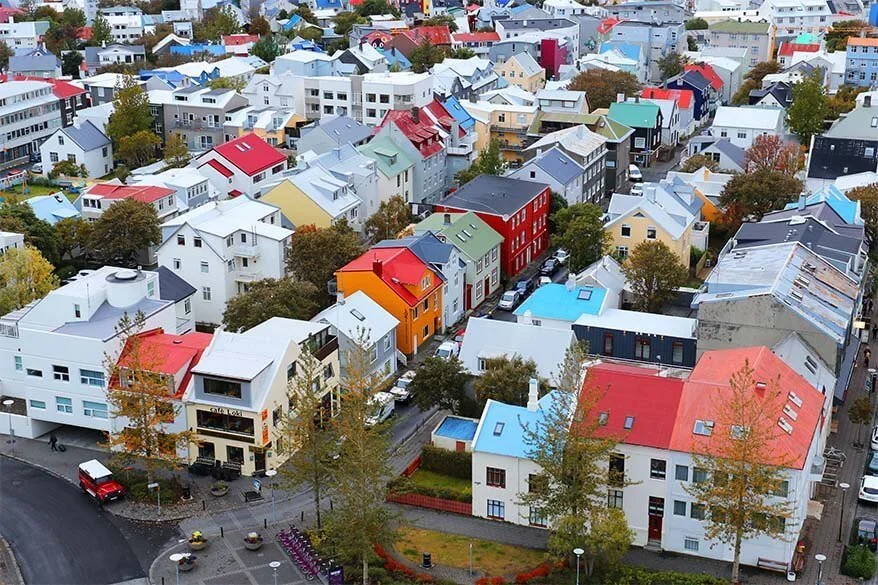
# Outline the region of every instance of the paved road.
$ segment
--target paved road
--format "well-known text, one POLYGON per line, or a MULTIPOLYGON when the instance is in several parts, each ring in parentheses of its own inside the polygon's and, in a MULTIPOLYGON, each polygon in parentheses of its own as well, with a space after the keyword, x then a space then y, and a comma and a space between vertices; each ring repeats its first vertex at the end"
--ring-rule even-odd
POLYGON ((13 549, 27 584, 101 585, 145 577, 144 565, 155 556, 155 548, 164 545, 175 529, 161 526, 142 526, 121 522, 99 508, 75 486, 29 465, 0 456, 0 530, 13 549), (124 529, 126 535, 138 541, 138 551, 133 548, 120 528, 124 529))

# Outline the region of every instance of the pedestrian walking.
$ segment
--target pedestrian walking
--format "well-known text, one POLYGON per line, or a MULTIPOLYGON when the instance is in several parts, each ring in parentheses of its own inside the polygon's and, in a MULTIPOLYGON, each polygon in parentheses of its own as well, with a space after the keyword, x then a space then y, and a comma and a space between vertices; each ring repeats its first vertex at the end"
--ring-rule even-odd
POLYGON ((50 434, 49 441, 50 447, 52 451, 58 451, 57 446, 57 438, 54 432, 53 432, 51 433, 50 434))
POLYGON ((876 322, 876 323, 872 325, 872 335, 871 339, 874 340, 878 337, 878 322, 876 322))
POLYGON ((864 351, 864 368, 868 368, 870 363, 871 353, 870 349, 867 346, 864 351))

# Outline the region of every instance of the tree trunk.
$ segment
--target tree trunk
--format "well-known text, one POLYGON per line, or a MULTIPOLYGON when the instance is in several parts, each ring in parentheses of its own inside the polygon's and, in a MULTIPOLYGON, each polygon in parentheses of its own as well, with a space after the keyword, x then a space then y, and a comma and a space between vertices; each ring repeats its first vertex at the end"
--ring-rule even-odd
POLYGON ((862 445, 861 437, 861 433, 863 426, 862 422, 858 425, 857 438, 857 445, 862 445))
POLYGON ((364 552, 362 562, 363 573, 363 577, 362 584, 367 585, 369 584, 368 571, 368 552, 364 552))
POLYGON ((314 487, 314 499, 316 518, 317 529, 320 530, 322 526, 321 521, 321 507, 320 503, 321 499, 321 483, 319 479, 315 476, 314 487))
POLYGON ((736 585, 739 583, 740 556, 742 541, 741 531, 739 530, 736 534, 734 548, 734 556, 733 560, 731 582, 736 585))

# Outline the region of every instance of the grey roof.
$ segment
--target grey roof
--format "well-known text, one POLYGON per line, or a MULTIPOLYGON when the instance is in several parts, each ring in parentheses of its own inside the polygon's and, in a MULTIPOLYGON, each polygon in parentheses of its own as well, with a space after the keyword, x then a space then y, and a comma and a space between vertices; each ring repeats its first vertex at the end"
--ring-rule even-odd
POLYGON ((878 118, 878 107, 870 107, 858 106, 844 117, 836 121, 830 129, 824 133, 824 137, 831 138, 855 139, 870 140, 878 140, 878 127, 872 125, 872 120, 878 118))
POLYGON ((156 271, 158 273, 160 298, 167 301, 178 302, 196 293, 196 289, 182 278, 166 267, 161 265, 156 271))
POLYGON ((61 61, 55 54, 29 54, 27 55, 18 55, 9 57, 9 71, 13 73, 18 72, 43 71, 53 71, 61 66, 61 61))
POLYGON ((63 133, 80 147, 83 151, 88 152, 110 144, 110 139, 90 121, 87 120, 78 126, 70 126, 59 130, 63 133))
POLYGON ((777 102, 784 106, 790 105, 792 101, 792 91, 790 85, 784 82, 777 82, 764 89, 755 89, 750 91, 749 98, 750 104, 753 105, 766 96, 770 94, 774 97, 777 102))
POLYGON ((319 122, 316 126, 314 130, 321 130, 328 136, 340 145, 356 143, 368 138, 372 133, 372 129, 357 121, 352 118, 345 116, 339 116, 332 119, 319 122))
POLYGON ((714 148, 731 159, 736 164, 742 169, 746 166, 746 151, 742 148, 732 144, 728 138, 722 138, 714 143, 710 148, 714 148))
POLYGON ((426 263, 431 264, 443 264, 447 263, 453 251, 454 246, 450 244, 442 242, 432 232, 428 231, 420 235, 406 237, 393 240, 384 240, 377 243, 372 247, 385 248, 405 247, 409 249, 420 259, 426 263))
POLYGON ((549 186, 541 183, 483 174, 477 177, 438 203, 441 205, 464 210, 504 216, 510 216, 518 211, 549 186))
POLYGON ((55 332, 74 336, 104 340, 109 339, 116 335, 116 329, 120 319, 126 314, 130 315, 142 312, 147 318, 170 305, 169 301, 144 298, 134 305, 127 307, 114 307, 105 300, 88 321, 77 321, 67 322, 54 330, 55 332))
POLYGON ((537 166, 563 185, 567 185, 577 177, 583 175, 585 171, 577 162, 566 154, 556 145, 544 153, 533 161, 537 166))
POLYGON ((526 52, 521 52, 514 55, 509 60, 516 60, 527 76, 531 76, 538 73, 543 69, 531 55, 526 52))

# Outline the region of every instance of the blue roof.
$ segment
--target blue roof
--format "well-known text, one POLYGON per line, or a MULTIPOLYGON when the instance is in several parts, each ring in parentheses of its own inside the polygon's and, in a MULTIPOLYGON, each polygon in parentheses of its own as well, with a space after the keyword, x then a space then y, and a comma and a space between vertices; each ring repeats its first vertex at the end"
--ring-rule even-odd
POLYGON ((300 23, 303 19, 297 14, 293 14, 288 20, 282 27, 283 29, 288 31, 300 23))
POLYGON ((529 310, 532 317, 574 322, 583 314, 599 315, 601 311, 606 294, 606 289, 588 286, 576 287, 572 290, 567 290, 566 284, 553 284, 542 285, 516 309, 514 314, 520 316, 529 310))
POLYGON ((488 400, 480 421, 480 427, 473 446, 473 452, 483 452, 519 458, 527 458, 533 447, 525 442, 523 429, 526 425, 531 430, 544 419, 545 414, 552 406, 556 392, 552 391, 539 399, 539 408, 535 411, 530 411, 526 407, 506 404, 492 400, 488 400))
POLYGON ((641 48, 640 44, 622 42, 620 41, 607 41, 600 44, 599 52, 602 54, 614 49, 619 51, 628 58, 640 62, 641 48))
POLYGON ((31 206, 36 217, 53 225, 62 219, 73 217, 78 217, 80 213, 73 204, 61 193, 34 197, 26 200, 26 203, 31 206))
MULTIPOLYGON (((225 48, 223 45, 207 44, 192 44, 188 45, 175 45, 170 47, 170 54, 178 54, 186 56, 192 56, 201 53, 207 53, 214 56, 225 56, 225 48)), ((144 75, 141 72, 141 77, 144 75)))
POLYGON ((319 9, 325 9, 334 8, 343 9, 342 4, 340 0, 316 0, 316 7, 319 9))
POLYGON ((585 170, 574 160, 566 154, 556 145, 532 161, 533 163, 553 178, 563 185, 568 185, 576 178, 585 174, 585 170))
POLYGON ((442 103, 445 108, 459 123, 461 128, 467 132, 471 131, 475 126, 475 120, 460 103, 456 97, 451 96, 442 103))
POLYGON ((478 421, 451 416, 450 415, 445 418, 441 424, 435 431, 435 435, 463 441, 471 441, 475 435, 478 425, 478 421))
MULTIPOLYGON (((844 222, 850 225, 863 225, 863 221, 860 215, 860 202, 851 200, 834 185, 830 185, 825 188, 815 193, 808 195, 805 201, 806 206, 812 205, 824 202, 837 213, 844 222)), ((798 208, 798 200, 787 204, 784 209, 787 210, 798 208)))
POLYGON ((384 56, 389 67, 395 64, 399 65, 401 70, 407 70, 411 68, 411 62, 401 51, 395 50, 378 49, 384 56))

